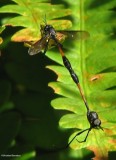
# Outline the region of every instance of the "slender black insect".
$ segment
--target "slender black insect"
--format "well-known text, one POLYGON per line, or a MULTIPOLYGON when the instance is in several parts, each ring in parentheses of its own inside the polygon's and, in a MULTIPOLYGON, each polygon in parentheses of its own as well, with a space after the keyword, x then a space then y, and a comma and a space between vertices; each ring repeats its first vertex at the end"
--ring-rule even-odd
POLYGON ((68 144, 67 147, 68 147, 75 138, 79 135, 86 131, 88 131, 86 136, 84 140, 81 141, 77 140, 79 143, 86 142, 88 136, 90 131, 94 128, 96 129, 100 129, 99 128, 103 130, 101 126, 101 121, 98 116, 98 114, 94 111, 90 111, 89 107, 86 100, 81 88, 80 84, 79 83, 79 79, 78 77, 72 68, 72 67, 69 61, 66 56, 65 56, 61 47, 59 49, 61 53, 64 65, 68 70, 73 80, 76 84, 80 92, 82 98, 85 104, 87 111, 87 118, 90 125, 90 127, 80 132, 78 132, 68 144))
MULTIPOLYGON (((88 131, 86 136, 84 140, 83 141, 79 141, 77 140, 79 143, 86 142, 88 136, 90 131, 94 128, 99 128, 103 130, 101 126, 101 121, 98 116, 98 114, 94 111, 90 111, 89 107, 86 100, 81 88, 78 77, 72 68, 72 67, 69 61, 66 56, 65 56, 62 48, 62 44, 60 43, 62 38, 60 37, 62 37, 64 33, 66 34, 66 32, 63 33, 57 32, 55 30, 52 25, 48 25, 46 24, 45 26, 41 26, 41 36, 42 36, 40 40, 35 43, 29 48, 28 52, 30 55, 34 55, 42 51, 43 49, 44 53, 43 51, 44 55, 49 48, 56 45, 57 46, 62 57, 62 58, 64 65, 68 70, 73 80, 76 84, 80 92, 82 98, 85 104, 87 111, 87 118, 90 125, 90 127, 76 134, 72 140, 68 143, 67 148, 75 138, 79 135, 86 131, 88 131)), ((72 34, 71 32, 70 35, 72 34)))
POLYGON ((98 129, 99 128, 103 130, 101 126, 101 121, 98 116, 98 114, 94 111, 90 111, 88 104, 82 90, 80 85, 78 76, 76 74, 72 68, 71 64, 67 57, 65 56, 63 51, 62 46, 58 45, 58 48, 61 54, 64 65, 67 69, 69 71, 70 75, 71 76, 73 80, 76 84, 79 90, 81 96, 83 100, 87 110, 87 118, 90 125, 90 127, 80 132, 78 132, 68 144, 67 147, 68 147, 75 138, 79 135, 86 131, 88 131, 86 136, 84 140, 81 141, 77 140, 79 143, 86 142, 88 136, 90 131, 94 128, 98 129))

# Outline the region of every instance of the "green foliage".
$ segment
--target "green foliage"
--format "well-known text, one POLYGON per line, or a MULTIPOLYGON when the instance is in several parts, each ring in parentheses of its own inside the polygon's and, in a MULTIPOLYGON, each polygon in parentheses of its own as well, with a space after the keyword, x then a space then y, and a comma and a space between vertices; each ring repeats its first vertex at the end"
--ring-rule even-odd
POLYGON ((12 141, 16 136, 18 134, 21 123, 21 119, 19 114, 14 112, 10 112, 12 113, 6 113, 1 115, 0 118, 0 127, 1 125, 0 130, 0 141, 2 145, 0 147, 0 152, 3 153, 5 152, 6 148, 8 149, 10 143, 10 146, 12 146, 12 141), (4 136, 5 133, 7 133, 7 136, 4 136), (3 120, 4 118, 4 122, 3 124, 3 120), (12 126, 12 130, 11 128, 12 126))
MULTIPOLYGON (((99 130, 95 130, 91 131, 86 143, 79 144, 76 139, 72 142, 71 147, 75 149, 79 149, 87 147, 91 150, 93 150, 95 155, 96 155, 96 159, 102 159, 108 157, 108 151, 115 150, 115 140, 112 136, 116 134, 115 126, 116 120, 116 108, 116 102, 115 98, 116 92, 115 88, 116 80, 116 75, 115 71, 116 63, 114 59, 116 55, 116 51, 115 38, 114 40, 115 34, 114 29, 116 25, 114 18, 116 13, 114 10, 110 10, 114 7, 114 1, 107 3, 102 4, 102 2, 96 6, 92 7, 95 3, 87 0, 85 4, 80 4, 82 8, 81 12, 81 16, 86 18, 84 20, 80 18, 81 24, 80 23, 81 29, 87 30, 90 34, 90 36, 85 42, 81 42, 80 46, 78 46, 76 40, 74 43, 73 49, 68 49, 68 57, 71 61, 73 68, 79 76, 80 82, 85 94, 89 104, 90 109, 97 112, 102 122, 102 127, 104 128, 104 132, 99 130)), ((50 66, 58 75, 58 83, 50 83, 49 85, 54 88, 55 92, 56 93, 63 96, 52 101, 52 104, 55 109, 64 110, 68 110, 75 113, 67 114, 61 118, 60 122, 60 126, 66 128, 73 128, 84 129, 89 127, 89 124, 87 123, 85 107, 81 98, 78 92, 75 83, 74 85, 69 76, 68 71, 62 67, 50 66)), ((83 140, 86 135, 84 134, 76 138, 83 140)), ((78 131, 77 131, 71 136, 70 141, 78 131)), ((55 60, 59 59, 56 56, 54 59, 55 60)), ((53 58, 53 55, 49 56, 53 58)))
MULTIPOLYGON (((62 29, 65 29, 70 27, 71 26, 71 22, 67 20, 52 20, 58 18, 59 18, 70 15, 71 14, 71 10, 69 9, 65 9, 63 5, 50 5, 52 4, 48 2, 43 0, 34 1, 32 0, 27 1, 17 0, 11 0, 13 1, 17 4, 11 4, 1 7, 0 12, 1 13, 14 13, 18 16, 8 17, 3 22, 5 26, 10 26, 17 27, 15 26, 27 27, 23 29, 22 29, 16 33, 15 34, 12 38, 13 41, 19 42, 37 40, 40 36, 40 24, 45 22, 45 15, 47 15, 47 23, 49 23, 53 25, 58 29, 59 26, 62 26, 62 29)), ((61 30, 61 27, 60 28, 61 30)))
MULTIPOLYGON (((63 45, 66 49, 65 53, 71 63, 74 70, 78 76, 82 87, 87 99, 90 109, 98 113, 101 120, 104 131, 100 130, 92 130, 89 135, 86 143, 79 144, 76 139, 71 143, 71 147, 75 150, 67 150, 63 152, 49 155, 53 159, 57 160, 62 159, 64 160, 77 158, 84 159, 85 154, 87 157, 88 151, 84 149, 87 148, 94 152, 95 158, 100 160, 107 159, 109 151, 115 151, 115 137, 116 131, 115 127, 116 119, 116 102, 115 98, 116 92, 115 88, 116 80, 116 64, 114 58, 116 55, 116 50, 115 41, 116 37, 115 32, 116 25, 115 20, 115 0, 109 1, 104 0, 100 2, 96 0, 92 1, 88 0, 85 3, 82 1, 73 3, 68 0, 62 1, 62 4, 55 4, 53 5, 46 0, 12 0, 13 3, 6 4, 0 8, 0 13, 9 13, 2 18, 2 26, 0 29, 0 33, 8 26, 17 27, 21 27, 12 37, 12 41, 19 42, 34 41, 40 38, 40 24, 43 23, 46 14, 47 19, 47 23, 53 25, 55 29, 64 30, 70 29, 75 30, 85 30, 89 32, 90 36, 86 41, 81 40, 79 41, 68 39, 63 45), (74 17, 72 21, 67 20, 74 17), (66 16, 68 19, 62 18, 66 16)), ((1 148, 0 152, 5 151, 10 147, 8 151, 10 153, 19 151, 25 159, 33 158, 35 155, 35 148, 38 147, 50 150, 57 146, 58 149, 66 143, 66 130, 71 129, 76 129, 69 139, 69 142, 78 131, 89 127, 89 126, 86 116, 86 109, 76 86, 72 80, 66 68, 64 68, 61 57, 57 49, 52 49, 47 52, 48 57, 57 63, 57 65, 48 65, 47 67, 56 73, 58 77, 56 82, 49 82, 54 80, 52 75, 53 73, 47 69, 44 69, 46 59, 39 55, 38 58, 34 57, 28 57, 27 53, 22 55, 20 48, 15 47, 10 51, 14 61, 7 62, 4 69, 13 82, 5 81, 1 81, 0 89, 1 121, 0 143, 4 143, 4 146, 1 148), (69 111, 67 115, 62 116, 59 123, 60 129, 56 127, 58 121, 52 109, 49 104, 50 100, 53 107, 58 110, 59 114, 63 110, 69 111), (48 82, 49 85, 59 97, 55 99, 51 91, 46 88, 48 82), (14 145, 12 143, 16 136, 21 137, 22 143, 27 145, 21 145, 16 140, 14 145), (6 140, 3 135, 5 132, 10 134, 6 140), (16 85, 15 92, 11 84, 16 85), (10 131, 9 127, 12 123, 13 127, 11 131, 10 131), (13 108, 20 112, 18 113, 14 112, 13 108), (23 123, 20 122, 23 116, 23 123), (6 118, 6 120, 3 126, 2 124, 6 118), (3 114, 4 111, 9 113, 3 114), (64 141, 61 144, 60 141, 64 141)), ((86 133, 76 138, 83 140, 86 133)), ((48 156, 43 155, 43 159, 48 159, 48 156)))

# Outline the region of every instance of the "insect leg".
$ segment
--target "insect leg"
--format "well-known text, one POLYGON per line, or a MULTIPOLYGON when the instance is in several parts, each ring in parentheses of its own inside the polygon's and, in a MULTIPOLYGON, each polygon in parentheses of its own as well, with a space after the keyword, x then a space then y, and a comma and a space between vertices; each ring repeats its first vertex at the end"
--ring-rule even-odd
POLYGON ((48 46, 50 38, 46 40, 45 48, 43 53, 45 54, 48 49, 48 46))
POLYGON ((88 129, 86 129, 81 132, 80 132, 76 135, 79 135, 84 132, 88 130, 88 131, 84 140, 80 141, 76 139, 79 143, 87 142, 86 141, 88 136, 90 131, 91 131, 92 128, 91 127, 88 129))
POLYGON ((78 141, 76 138, 77 141, 81 143, 81 142, 85 142, 89 133, 91 129, 89 128, 86 129, 82 131, 77 133, 68 144, 67 147, 68 147, 77 136, 88 130, 87 134, 84 140, 85 141, 78 141))

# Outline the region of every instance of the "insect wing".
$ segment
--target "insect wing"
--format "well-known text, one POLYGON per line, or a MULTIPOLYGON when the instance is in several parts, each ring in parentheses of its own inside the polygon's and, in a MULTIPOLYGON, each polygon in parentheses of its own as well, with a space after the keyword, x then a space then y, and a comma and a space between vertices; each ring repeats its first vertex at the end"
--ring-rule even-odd
POLYGON ((89 32, 85 31, 58 31, 57 34, 57 39, 60 41, 64 41, 64 39, 69 39, 72 40, 70 39, 75 40, 83 40, 87 39, 90 35, 89 36, 89 32))
POLYGON ((39 53, 44 49, 46 42, 46 37, 47 36, 43 37, 38 41, 31 45, 31 46, 28 51, 29 56, 30 55, 34 55, 39 53))
POLYGON ((58 31, 57 33, 56 31, 56 39, 61 43, 63 43, 67 37, 67 35, 63 33, 58 31))

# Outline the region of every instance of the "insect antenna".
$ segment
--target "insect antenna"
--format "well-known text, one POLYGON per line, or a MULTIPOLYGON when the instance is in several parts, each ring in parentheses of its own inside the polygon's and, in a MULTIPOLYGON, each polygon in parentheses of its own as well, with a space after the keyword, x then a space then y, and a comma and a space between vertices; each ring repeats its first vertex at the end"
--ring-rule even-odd
POLYGON ((43 21, 46 26, 47 24, 47 22, 46 13, 43 18, 43 21))

